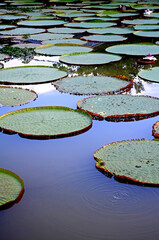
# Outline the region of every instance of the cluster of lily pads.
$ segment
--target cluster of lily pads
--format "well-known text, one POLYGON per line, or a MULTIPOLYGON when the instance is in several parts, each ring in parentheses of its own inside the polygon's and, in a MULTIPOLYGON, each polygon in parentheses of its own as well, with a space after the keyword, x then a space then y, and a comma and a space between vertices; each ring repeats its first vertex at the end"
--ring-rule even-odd
MULTIPOLYGON (((0 6, 0 39, 9 41, 9 46, 4 45, 0 52, 0 107, 22 105, 34 100, 39 96, 33 91, 12 86, 18 85, 41 84, 51 82, 59 92, 80 95, 94 95, 81 99, 77 104, 77 109, 60 106, 25 108, 10 112, 0 116, 0 128, 3 132, 16 133, 23 137, 35 139, 56 138, 71 136, 83 133, 91 128, 93 119, 104 119, 108 121, 127 121, 138 120, 159 115, 159 98, 143 96, 133 96, 125 93, 133 86, 133 80, 117 73, 112 76, 97 75, 68 77, 68 72, 54 67, 44 66, 30 66, 3 68, 3 62, 13 57, 23 57, 19 54, 18 49, 33 49, 35 55, 50 56, 59 56, 59 64, 81 66, 98 66, 119 62, 125 57, 134 56, 144 57, 150 53, 157 57, 159 53, 159 46, 154 43, 159 35, 159 5, 156 0, 152 3, 145 1, 138 4, 136 0, 126 1, 119 0, 105 1, 93 1, 67 0, 67 4, 61 0, 51 0, 43 3, 36 1, 6 0, 0 6), (102 52, 94 50, 97 42, 99 45, 108 44, 102 52), (140 39, 139 43, 128 43, 132 38, 140 39), (144 12, 147 8, 155 12, 149 15, 144 12), (142 42, 146 38, 154 42, 142 42), (124 42, 122 45, 117 42, 124 42)), ((158 186, 158 157, 157 150, 159 146, 159 141, 141 140, 131 140, 106 145, 95 153, 96 167, 110 175, 114 175, 116 180, 133 182, 140 184, 158 186), (137 157, 134 159, 134 151, 137 157)), ((20 199, 24 191, 24 183, 16 174, 4 169, 0 169, 0 207, 15 203, 20 199)), ((147 81, 159 83, 159 66, 138 72, 138 77, 147 81)), ((153 136, 159 139, 159 121, 153 125, 153 136)))

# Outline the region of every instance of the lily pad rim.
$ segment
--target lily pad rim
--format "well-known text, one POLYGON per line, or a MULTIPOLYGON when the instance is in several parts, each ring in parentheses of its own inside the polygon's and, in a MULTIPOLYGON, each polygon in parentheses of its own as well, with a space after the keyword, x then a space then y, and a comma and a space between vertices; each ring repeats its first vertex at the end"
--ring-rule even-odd
POLYGON ((42 110, 43 109, 47 110, 52 109, 57 109, 68 111, 78 112, 84 115, 87 115, 90 119, 90 124, 86 127, 82 129, 77 130, 72 132, 59 134, 49 135, 39 135, 29 134, 25 134, 21 132, 17 132, 13 130, 5 128, 0 127, 0 130, 3 130, 4 133, 14 134, 18 134, 20 137, 32 139, 43 139, 41 140, 48 139, 54 139, 59 138, 68 137, 80 134, 81 133, 83 133, 90 129, 92 126, 92 117, 90 114, 83 110, 77 109, 73 109, 68 107, 62 106, 39 106, 37 107, 33 107, 20 109, 9 112, 4 114, 0 116, 0 119, 5 117, 11 115, 21 112, 34 111, 42 110))
MULTIPOLYGON (((150 69, 141 69, 143 70, 139 71, 138 75, 139 77, 140 78, 148 82, 155 83, 159 83, 159 82, 154 80, 150 80, 139 75, 141 72, 146 71, 153 71, 154 68, 158 68, 159 70, 159 67, 155 66, 157 67, 154 67, 150 69)), ((150 64, 152 64, 153 63, 157 61, 155 61, 150 64)))

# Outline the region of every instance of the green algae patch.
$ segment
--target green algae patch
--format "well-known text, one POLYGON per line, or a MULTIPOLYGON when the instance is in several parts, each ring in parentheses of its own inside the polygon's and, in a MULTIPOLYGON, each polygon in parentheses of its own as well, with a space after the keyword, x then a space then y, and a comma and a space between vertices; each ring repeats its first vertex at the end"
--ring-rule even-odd
POLYGON ((93 116, 99 118, 101 118, 112 121, 131 121, 136 119, 138 120, 149 117, 159 115, 159 99, 157 98, 148 97, 144 96, 139 96, 123 95, 119 94, 121 95, 112 95, 100 96, 84 98, 80 100, 77 104, 78 108, 84 110, 88 112, 93 116))
POLYGON ((96 161, 96 167, 104 173, 106 173, 111 176, 114 176, 115 179, 122 182, 129 182, 134 184, 143 185, 155 186, 159 186, 159 177, 158 173, 159 165, 159 157, 157 149, 159 148, 159 141, 143 140, 132 140, 130 141, 116 142, 103 146, 102 148, 95 152, 94 157, 96 161))
POLYGON ((155 138, 159 138, 159 121, 157 121, 153 126, 153 128, 152 133, 155 138))
POLYGON ((84 132, 91 128, 92 124, 92 118, 87 112, 76 109, 76 110, 67 107, 57 106, 48 106, 46 107, 38 107, 21 109, 16 111, 10 112, 1 116, 0 117, 0 128, 6 132, 11 133, 19 133, 20 136, 28 138, 38 138, 42 139, 53 138, 58 138, 76 135, 84 132))
POLYGON ((27 103, 31 101, 33 101, 37 98, 37 94, 34 91, 26 89, 11 87, 0 86, 0 106, 11 106, 22 105, 27 103))
POLYGON ((124 44, 112 46, 105 49, 106 51, 107 52, 117 54, 128 55, 137 56, 141 56, 148 55, 150 52, 153 55, 159 55, 159 46, 158 46, 154 44, 148 44, 145 43, 141 44, 124 44))
POLYGON ((159 74, 159 67, 155 67, 153 68, 148 70, 144 70, 140 71, 138 75, 139 75, 139 77, 143 79, 151 82, 155 82, 159 83, 159 76, 158 78, 159 74))
POLYGON ((58 69, 52 67, 42 66, 21 66, 23 67, 19 67, 7 68, 1 69, 0 74, 0 83, 5 84, 38 84, 42 83, 51 82, 53 81, 67 76, 67 72, 58 70, 58 69))
POLYGON ((35 51, 36 53, 44 55, 55 56, 59 56, 61 55, 75 53, 88 52, 92 51, 92 48, 81 45, 68 43, 59 43, 55 44, 52 44, 42 45, 36 48, 35 51))
POLYGON ((125 80, 121 78, 104 76, 77 76, 79 77, 75 77, 63 78, 62 80, 56 81, 52 83, 56 88, 58 91, 78 95, 100 95, 114 93, 123 91, 130 88, 132 86, 133 82, 133 81, 126 79, 125 80))
POLYGON ((12 172, 8 170, 0 168, 0 210, 12 206, 13 204, 18 202, 21 198, 24 192, 24 185, 23 181, 19 176, 12 172))
POLYGON ((60 62, 67 63, 65 64, 78 65, 97 65, 106 64, 111 62, 120 61, 122 58, 120 56, 111 54, 99 53, 72 53, 74 54, 70 54, 62 55, 60 58, 60 62))

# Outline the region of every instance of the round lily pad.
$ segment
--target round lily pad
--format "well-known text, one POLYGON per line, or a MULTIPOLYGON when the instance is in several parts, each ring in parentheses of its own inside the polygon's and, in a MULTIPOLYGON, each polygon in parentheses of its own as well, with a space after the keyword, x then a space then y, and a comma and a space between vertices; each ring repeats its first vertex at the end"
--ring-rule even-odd
POLYGON ((42 33, 40 34, 32 35, 30 38, 30 39, 35 40, 41 41, 52 40, 65 39, 69 39, 70 37, 70 39, 74 36, 71 34, 60 34, 46 33, 42 33))
POLYGON ((149 54, 150 52, 153 55, 159 55, 159 46, 158 46, 154 44, 122 44, 124 45, 120 44, 122 45, 117 45, 106 48, 106 51, 110 53, 119 54, 129 55, 136 56, 144 56, 149 54))
POLYGON ((127 40, 127 38, 119 35, 112 34, 108 34, 106 35, 97 35, 85 36, 80 39, 82 39, 87 41, 100 42, 116 42, 123 41, 127 40))
POLYGON ((33 84, 51 82, 53 81, 67 76, 67 72, 61 71, 57 69, 52 67, 42 66, 21 66, 23 67, 4 68, 0 70, 0 83, 7 84, 33 84))
POLYGON ((77 22, 71 22, 73 23, 69 23, 65 24, 66 27, 79 28, 83 28, 87 29, 90 28, 94 28, 109 27, 117 25, 115 24, 117 23, 109 22, 79 22, 81 23, 77 22))
POLYGON ((136 31, 132 33, 134 34, 134 35, 142 37, 157 38, 159 38, 159 31, 136 31))
POLYGON ((28 28, 30 29, 26 28, 22 28, 18 27, 18 28, 10 30, 0 31, 0 34, 7 35, 27 35, 25 34, 29 35, 41 33, 46 31, 44 29, 28 28))
POLYGON ((73 34, 85 32, 85 29, 73 28, 62 27, 60 28, 51 28, 47 31, 51 33, 62 34, 73 34))
POLYGON ((138 31, 143 30, 152 30, 150 31, 155 30, 159 30, 159 25, 157 24, 145 24, 141 25, 137 25, 133 26, 134 29, 138 31))
POLYGON ((0 168, 0 209, 3 209, 13 205, 13 204, 18 202, 21 198, 24 192, 24 183, 22 179, 19 176, 12 172, 8 170, 0 168))
POLYGON ((67 54, 60 57, 60 61, 67 64, 78 65, 97 65, 106 64, 111 62, 120 61, 122 58, 120 56, 111 54, 97 53, 75 53, 71 54, 67 54))
POLYGON ((133 30, 131 28, 115 27, 110 27, 108 28, 102 28, 92 29, 88 29, 87 32, 93 34, 115 34, 120 35, 120 34, 122 35, 129 34, 133 33, 133 30))
POLYGON ((11 106, 22 105, 34 100, 37 98, 37 94, 34 91, 26 89, 19 88, 15 88, 11 87, 0 86, 0 106, 11 106))
POLYGON ((130 141, 117 142, 103 146, 102 148, 95 152, 94 157, 96 160, 96 167, 103 172, 105 172, 112 176, 113 174, 115 179, 123 182, 127 182, 134 183, 142 185, 142 184, 155 186, 159 185, 159 180, 158 173, 157 169, 159 168, 159 157, 157 149, 159 149, 159 141, 143 140, 132 140, 130 141))
POLYGON ((130 25, 147 24, 158 24, 159 22, 159 20, 155 19, 135 19, 133 20, 123 20, 122 23, 130 25))
POLYGON ((158 121, 153 125, 153 129, 152 133, 155 138, 159 138, 159 121, 158 121))
POLYGON ((35 27, 48 27, 59 26, 65 24, 66 22, 62 20, 25 20, 27 21, 23 21, 16 23, 20 26, 35 27))
POLYGON ((92 48, 81 45, 75 44, 66 43, 64 44, 61 43, 57 44, 52 45, 54 44, 52 44, 42 45, 36 48, 35 51, 36 53, 45 55, 56 56, 54 55, 59 56, 64 54, 79 53, 84 52, 88 52, 92 51, 92 48))
POLYGON ((96 117, 103 118, 113 121, 118 120, 118 121, 123 120, 129 120, 140 119, 156 115, 159 115, 159 99, 150 97, 143 96, 139 96, 123 95, 119 94, 121 95, 112 95, 100 96, 85 98, 79 101, 78 101, 77 105, 79 109, 82 109, 88 112, 92 115, 96 117))
POLYGON ((144 70, 140 71, 138 75, 139 75, 139 77, 145 80, 152 81, 150 82, 155 82, 159 83, 159 67, 155 67, 153 68, 148 70, 144 70))
POLYGON ((49 106, 47 107, 38 107, 22 109, 16 111, 10 112, 1 116, 0 117, 0 128, 8 132, 14 132, 18 133, 22 136, 30 138, 56 138, 69 136, 79 134, 86 131, 91 128, 92 124, 92 119, 90 115, 84 111, 71 109, 72 108, 57 106, 49 106))
POLYGON ((101 76, 79 76, 77 77, 62 78, 64 79, 57 81, 56 80, 53 84, 56 88, 57 89, 61 92, 69 93, 79 95, 101 95, 111 93, 119 92, 131 87, 133 83, 130 79, 130 81, 115 77, 101 76))

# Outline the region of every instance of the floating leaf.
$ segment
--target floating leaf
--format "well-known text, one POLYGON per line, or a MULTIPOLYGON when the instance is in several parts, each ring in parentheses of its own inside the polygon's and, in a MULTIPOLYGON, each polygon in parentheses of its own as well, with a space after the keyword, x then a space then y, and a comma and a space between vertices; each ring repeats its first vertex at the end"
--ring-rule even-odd
POLYGON ((27 35, 38 34, 46 31, 44 29, 40 29, 39 27, 39 29, 33 28, 19 28, 18 26, 18 28, 10 30, 0 31, 0 34, 7 35, 16 35, 14 36, 19 35, 24 35, 29 34, 27 35))
POLYGON ((59 26, 64 24, 67 22, 60 20, 27 20, 25 21, 21 21, 17 23, 19 27, 20 26, 35 27, 48 27, 59 26))
POLYGON ((47 82, 51 82, 53 81, 67 76, 67 73, 63 71, 61 71, 57 69, 52 67, 42 66, 23 66, 21 67, 5 68, 1 70, 0 71, 0 83, 7 84, 34 84, 47 82))
POLYGON ((62 34, 71 34, 82 33, 86 31, 85 29, 73 28, 62 27, 60 28, 51 28, 47 31, 51 33, 62 34))
POLYGON ((110 27, 108 28, 102 28, 92 29, 88 29, 87 32, 93 34, 116 34, 120 35, 120 34, 122 35, 134 33, 132 32, 134 31, 130 28, 116 27, 110 27))
POLYGON ((47 107, 38 107, 22 109, 16 111, 10 112, 1 116, 0 117, 0 128, 8 132, 15 132, 20 134, 21 136, 31 138, 56 138, 70 136, 74 135, 79 134, 88 130, 92 125, 92 119, 89 114, 84 111, 71 109, 66 107, 54 106, 49 106, 47 107))
POLYGON ((104 118, 111 121, 117 120, 119 121, 123 120, 127 121, 136 119, 140 119, 149 117, 159 115, 159 99, 157 98, 148 97, 144 96, 139 96, 123 95, 119 94, 121 95, 112 95, 100 96, 84 98, 77 103, 78 108, 84 110, 88 112, 95 117, 104 118))
POLYGON ((110 53, 120 54, 136 56, 144 56, 149 54, 150 52, 153 55, 159 55, 159 46, 158 46, 154 44, 120 44, 122 45, 117 45, 106 48, 106 51, 110 53))
POLYGON ((73 23, 69 23, 65 24, 66 27, 81 28, 86 28, 84 29, 93 28, 108 27, 115 26, 116 24, 117 23, 107 22, 79 22, 81 23, 77 22, 71 22, 73 23))
POLYGON ((142 79, 150 81, 159 83, 159 67, 155 67, 153 68, 148 70, 144 70, 140 71, 138 75, 140 75, 138 76, 142 78, 142 79))
POLYGON ((52 40, 68 39, 71 38, 69 39, 73 38, 73 35, 71 34, 61 34, 45 33, 43 33, 41 34, 32 35, 30 38, 30 39, 35 40, 41 41, 52 40))
POLYGON ((127 182, 134 183, 142 185, 142 184, 146 185, 155 186, 159 185, 159 177, 158 173, 159 163, 159 157, 157 149, 159 149, 159 141, 143 140, 133 140, 129 141, 118 142, 114 143, 103 146, 102 148, 95 152, 94 157, 96 160, 96 167, 103 172, 105 172, 109 175, 114 175, 115 179, 123 182, 127 182))
POLYGON ((60 44, 54 44, 54 45, 52 44, 42 45, 36 48, 35 51, 36 53, 46 55, 55 56, 59 56, 59 55, 75 53, 88 52, 92 51, 92 48, 76 44, 72 44, 68 43, 62 44, 58 43, 60 44))
POLYGON ((155 138, 159 138, 159 121, 158 121, 153 125, 153 129, 152 133, 155 138))
POLYGON ((134 35, 142 37, 157 38, 159 38, 159 31, 136 31, 132 33, 134 34, 134 35))
POLYGON ((117 55, 110 54, 94 53, 72 53, 74 54, 70 54, 64 55, 60 57, 60 61, 67 64, 78 65, 97 65, 106 64, 111 62, 120 61, 121 59, 121 57, 117 55))
POLYGON ((14 29, 18 26, 12 25, 2 25, 1 23, 0 28, 0 30, 7 30, 14 29))
POLYGON ((12 205, 20 200, 24 192, 24 185, 23 181, 19 176, 12 172, 8 170, 0 168, 0 209, 2 209, 6 207, 8 207, 12 205))
POLYGON ((116 42, 128 40, 126 39, 128 38, 118 35, 106 34, 108 35, 97 35, 85 36, 80 39, 82 39, 87 41, 100 42, 116 42))
POLYGON ((136 30, 140 30, 138 31, 143 30, 158 30, 159 29, 159 25, 155 24, 146 24, 142 25, 136 25, 132 27, 136 30))
POLYGON ((136 19, 132 20, 126 20, 120 21, 124 24, 132 25, 145 24, 158 24, 159 22, 159 20, 155 19, 136 19))
POLYGON ((127 79, 126 80, 119 78, 115 77, 101 76, 77 76, 79 77, 75 77, 63 78, 62 80, 56 81, 52 84, 61 92, 64 92, 73 94, 82 95, 101 95, 111 93, 119 92, 131 87, 133 83, 133 82, 127 79))
POLYGON ((26 89, 19 88, 15 88, 11 87, 0 86, 0 106, 13 106, 25 104, 36 99, 37 98, 37 94, 34 91, 26 89))

